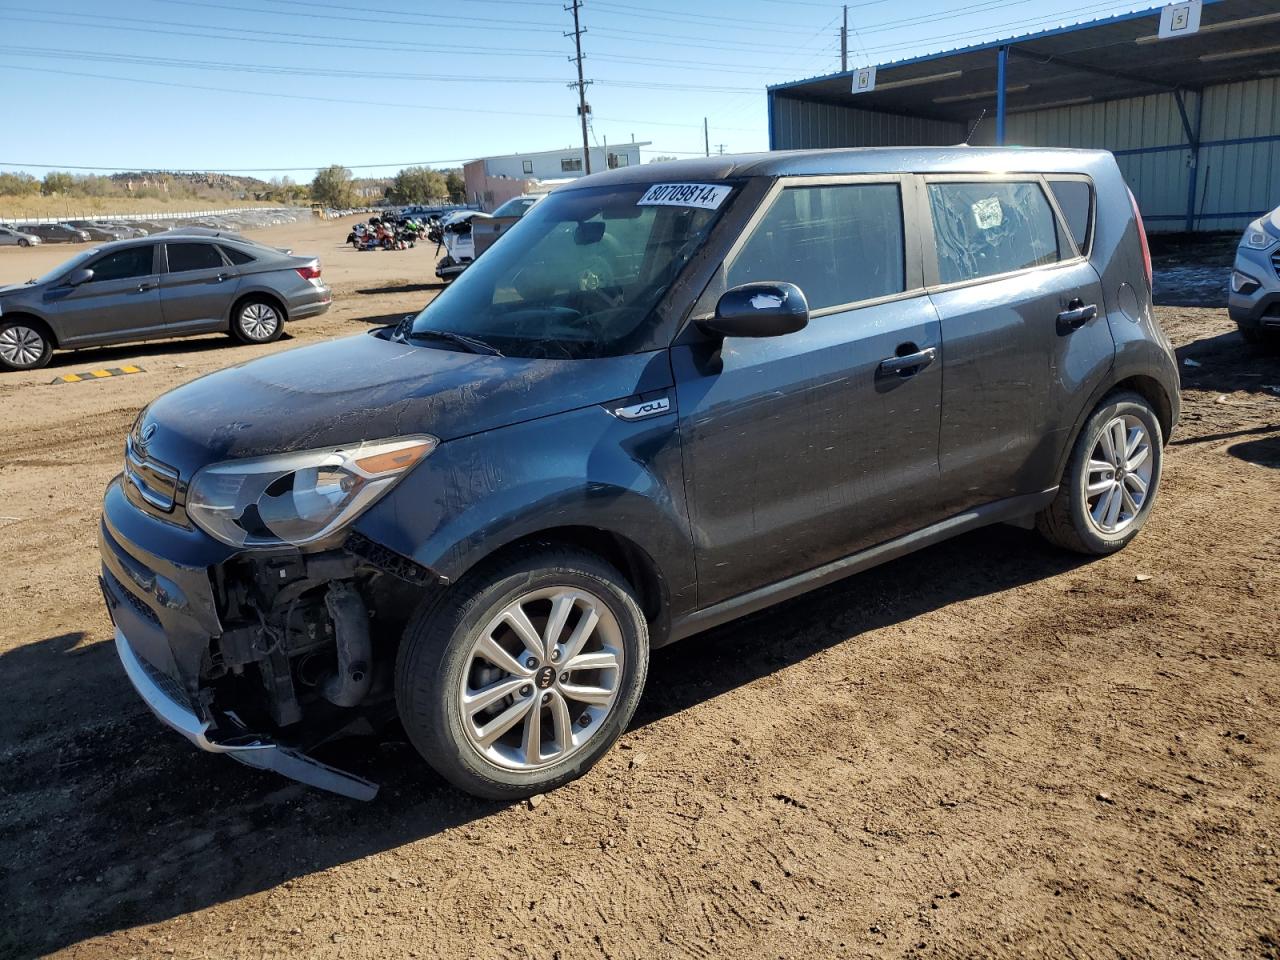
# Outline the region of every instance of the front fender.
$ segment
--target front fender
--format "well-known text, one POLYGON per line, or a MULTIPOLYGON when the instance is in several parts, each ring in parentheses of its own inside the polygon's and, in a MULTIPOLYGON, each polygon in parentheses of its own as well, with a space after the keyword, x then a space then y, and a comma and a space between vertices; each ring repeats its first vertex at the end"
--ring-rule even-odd
POLYGON ((696 585, 691 534, 685 500, 679 435, 675 413, 630 422, 619 419, 601 405, 586 408, 449 441, 438 448, 387 496, 359 519, 354 526, 360 533, 412 559, 452 582, 500 548, 530 535, 562 527, 590 527, 620 536, 641 549, 654 561, 658 578, 664 584, 673 617, 696 607, 696 585))

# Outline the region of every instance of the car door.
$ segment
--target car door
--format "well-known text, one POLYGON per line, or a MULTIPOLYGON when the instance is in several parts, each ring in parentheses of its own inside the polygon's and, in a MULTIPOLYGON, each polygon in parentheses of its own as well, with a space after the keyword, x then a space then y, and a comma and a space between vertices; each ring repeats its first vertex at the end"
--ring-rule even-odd
POLYGON ((940 317, 944 351, 940 469, 950 513, 1011 497, 1035 494, 1058 484, 1059 457, 1079 409, 1113 362, 1114 344, 1104 315, 1100 279, 1063 220, 1042 177, 1024 175, 993 177, 928 177, 926 187, 932 232, 926 262, 932 300, 940 317))
POLYGON ((239 283, 239 269, 227 261, 214 243, 193 239, 167 241, 164 245, 168 265, 161 277, 161 304, 166 328, 175 333, 220 330, 227 327, 230 311, 239 283))
POLYGON ((43 307, 61 346, 85 346, 100 343, 141 339, 161 335, 163 320, 160 309, 158 275, 155 244, 146 243, 112 250, 77 266, 94 271, 90 280, 73 286, 64 281, 51 285, 43 295, 43 307))
MULTIPOLYGON (((753 281, 787 281, 803 289, 812 313, 807 329, 780 338, 707 341, 689 327, 671 350, 698 575, 700 605, 710 604, 819 566, 931 522, 937 497, 937 446, 941 385, 940 338, 937 316, 924 290, 918 241, 909 211, 915 209, 916 184, 912 178, 880 177, 780 181, 726 259, 717 290, 753 281), (896 358, 914 354, 915 365, 896 358)), ((714 304, 703 299, 694 311, 708 316, 714 304)))

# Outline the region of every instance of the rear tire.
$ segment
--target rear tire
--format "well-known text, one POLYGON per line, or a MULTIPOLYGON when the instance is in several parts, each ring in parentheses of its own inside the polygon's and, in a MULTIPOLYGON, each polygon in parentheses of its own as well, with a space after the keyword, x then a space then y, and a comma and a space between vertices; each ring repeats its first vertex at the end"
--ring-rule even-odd
POLYGON ((1103 555, 1119 551, 1136 537, 1147 521, 1157 496, 1163 462, 1163 436, 1159 419, 1145 398, 1133 392, 1119 392, 1104 398, 1085 425, 1075 443, 1054 501, 1037 516, 1036 525, 1041 534, 1053 544, 1082 554, 1103 555))
POLYGON ((479 797, 510 800, 554 789, 581 776, 611 747, 630 721, 642 692, 648 664, 648 627, 630 585, 617 570, 592 554, 551 546, 529 551, 468 575, 436 602, 424 605, 406 631, 396 666, 396 698, 400 719, 412 743, 431 766, 454 785, 479 797), (515 627, 522 624, 527 641, 515 627))
POLYGON ((231 323, 231 333, 234 338, 244 344, 260 344, 269 343, 279 339, 283 335, 284 318, 280 308, 271 301, 261 298, 248 298, 238 303, 235 308, 231 323))
POLYGON ((52 339, 40 323, 19 318, 6 321, 0 320, 0 370, 11 371, 29 370, 41 368, 48 364, 53 351, 52 339))

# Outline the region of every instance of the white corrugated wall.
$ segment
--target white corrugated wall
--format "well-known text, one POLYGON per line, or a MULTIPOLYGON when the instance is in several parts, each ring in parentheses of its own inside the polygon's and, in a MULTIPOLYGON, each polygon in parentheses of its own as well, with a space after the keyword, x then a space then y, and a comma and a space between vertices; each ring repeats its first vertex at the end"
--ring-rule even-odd
POLYGON ((864 146, 929 145, 954 144, 964 139, 964 128, 958 124, 863 110, 824 103, 795 100, 783 97, 774 97, 771 111, 773 130, 772 143, 775 150, 864 146))
MULTIPOLYGON (((1191 195, 1193 153, 1173 93, 1010 114, 1007 119, 1006 142, 1010 144, 1111 149, 1139 201, 1150 230, 1185 230, 1189 201, 1195 230, 1240 230, 1255 216, 1280 205, 1280 76, 1205 88, 1202 105, 1196 92, 1183 95, 1192 130, 1199 121, 1201 146, 1193 201, 1191 195)), ((933 144, 956 143, 968 132, 961 125, 875 113, 829 104, 801 102, 778 96, 772 106, 774 148, 933 144)), ((975 144, 991 144, 995 125, 989 115, 972 137, 975 144)))

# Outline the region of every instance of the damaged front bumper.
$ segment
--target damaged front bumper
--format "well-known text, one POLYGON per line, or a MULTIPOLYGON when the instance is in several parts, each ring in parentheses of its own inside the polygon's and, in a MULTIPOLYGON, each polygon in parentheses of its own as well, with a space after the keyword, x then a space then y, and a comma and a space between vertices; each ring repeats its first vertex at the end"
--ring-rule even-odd
POLYGON ((247 765, 276 772, 298 781, 355 799, 370 800, 377 794, 377 785, 314 759, 295 747, 246 726, 233 710, 220 709, 200 682, 201 663, 212 640, 223 635, 208 571, 233 554, 197 531, 157 520, 130 504, 118 478, 108 488, 98 535, 102 563, 101 588, 115 628, 116 651, 131 683, 155 716, 204 751, 224 754, 247 765))
POLYGON ((371 801, 379 791, 376 784, 325 764, 296 750, 276 744, 261 736, 246 731, 230 740, 214 740, 209 737, 211 723, 200 719, 187 705, 177 699, 172 681, 137 656, 123 632, 117 627, 115 633, 116 650, 127 676, 146 705, 159 720, 205 751, 224 754, 246 765, 276 772, 291 779, 357 800, 371 801))

